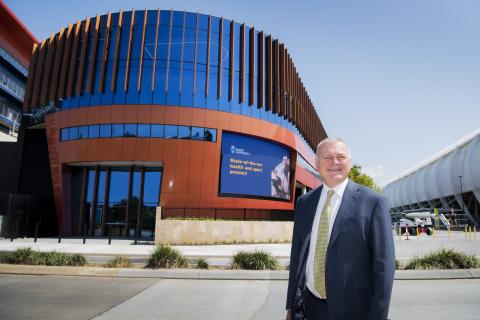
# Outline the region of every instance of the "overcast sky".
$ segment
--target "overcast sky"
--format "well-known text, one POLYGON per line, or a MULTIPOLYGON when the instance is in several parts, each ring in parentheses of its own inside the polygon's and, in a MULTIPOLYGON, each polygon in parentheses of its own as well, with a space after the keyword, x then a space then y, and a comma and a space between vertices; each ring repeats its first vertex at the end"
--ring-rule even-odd
POLYGON ((284 43, 288 49, 328 135, 344 138, 352 149, 353 162, 362 166, 378 183, 382 184, 480 127, 480 1, 469 0, 382 0, 252 1, 217 1, 209 0, 185 1, 107 0, 57 1, 5 0, 5 2, 40 41, 78 19, 123 9, 167 9, 184 10, 220 16, 256 27, 284 43))

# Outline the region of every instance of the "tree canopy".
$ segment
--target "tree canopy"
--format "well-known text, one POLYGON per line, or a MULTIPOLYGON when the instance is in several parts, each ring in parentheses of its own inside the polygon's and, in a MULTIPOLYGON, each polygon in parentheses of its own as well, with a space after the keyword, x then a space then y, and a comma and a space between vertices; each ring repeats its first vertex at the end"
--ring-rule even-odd
POLYGON ((349 173, 349 178, 353 181, 357 183, 368 187, 373 189, 378 192, 382 191, 380 187, 375 182, 372 177, 371 177, 365 173, 362 172, 361 167, 360 165, 353 165, 349 173))

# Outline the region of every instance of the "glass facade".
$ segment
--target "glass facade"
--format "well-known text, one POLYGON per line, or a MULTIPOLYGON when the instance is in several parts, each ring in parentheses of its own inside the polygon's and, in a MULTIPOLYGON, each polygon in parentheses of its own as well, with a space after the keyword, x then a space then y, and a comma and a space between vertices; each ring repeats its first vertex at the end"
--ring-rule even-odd
POLYGON ((109 235, 134 238, 137 232, 137 237, 142 239, 153 240, 154 234, 156 209, 159 202, 162 173, 162 167, 119 167, 112 166, 108 167, 72 167, 72 192, 70 205, 72 212, 72 227, 75 233, 91 236, 105 236, 109 235), (86 199, 80 199, 83 190, 86 199), (83 174, 87 175, 84 180, 83 174), (85 186, 82 181, 86 181, 85 186))
POLYGON ((16 140, 22 119, 22 107, 24 99, 26 78, 27 74, 26 68, 22 65, 2 47, 0 47, 0 131, 11 136, 16 140))
MULTIPOLYGON (((157 10, 138 11, 118 13, 100 16, 98 34, 95 30, 96 17, 82 23, 77 52, 69 52, 79 61, 70 72, 74 72, 73 83, 81 80, 81 90, 79 96, 75 90, 55 102, 64 110, 82 107, 118 104, 147 104, 204 108, 248 116, 268 121, 292 131, 310 145, 304 137, 307 126, 306 120, 303 130, 296 124, 286 101, 291 101, 295 91, 293 72, 288 73, 292 79, 287 87, 280 83, 287 72, 279 73, 279 65, 288 66, 287 58, 279 62, 278 43, 275 50, 267 50, 271 37, 242 24, 221 18, 186 12, 157 10), (272 107, 265 108, 268 89, 273 91, 272 107), (270 69, 273 83, 267 85, 267 73, 270 69), (267 68, 267 60, 277 64, 267 68), (262 73, 263 84, 258 80, 262 73), (83 45, 85 58, 82 62, 83 45), (83 71, 78 68, 83 62, 83 71)), ((297 99, 306 105, 305 114, 309 103, 300 91, 297 99)), ((35 107, 39 97, 31 97, 27 103, 35 107)), ((43 72, 53 72, 53 66, 48 66, 43 72)), ((44 89, 40 87, 38 95, 44 89)))
POLYGON ((217 129, 186 126, 147 124, 102 124, 95 125, 72 127, 60 129, 60 141, 66 141, 82 139, 103 138, 128 137, 166 138, 173 139, 188 139, 215 142, 217 141, 217 129))

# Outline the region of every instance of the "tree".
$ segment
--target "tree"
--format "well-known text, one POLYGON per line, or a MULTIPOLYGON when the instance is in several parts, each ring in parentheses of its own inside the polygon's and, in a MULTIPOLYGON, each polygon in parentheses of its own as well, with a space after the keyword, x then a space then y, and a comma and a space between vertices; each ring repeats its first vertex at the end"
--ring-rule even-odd
POLYGON ((373 189, 378 192, 379 192, 383 191, 381 189, 370 176, 365 173, 364 174, 361 170, 361 166, 359 165, 353 165, 349 173, 349 178, 353 181, 357 183, 368 187, 373 189))

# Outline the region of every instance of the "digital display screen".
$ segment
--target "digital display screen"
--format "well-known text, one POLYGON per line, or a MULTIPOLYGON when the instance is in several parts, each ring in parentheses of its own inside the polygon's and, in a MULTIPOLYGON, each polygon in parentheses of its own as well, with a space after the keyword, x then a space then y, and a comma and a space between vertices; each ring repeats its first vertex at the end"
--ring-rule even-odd
POLYGON ((244 195, 249 196, 274 198, 290 200, 290 178, 291 174, 290 163, 290 153, 289 149, 280 145, 260 139, 242 135, 227 132, 223 132, 222 137, 221 156, 220 189, 220 194, 244 195))

